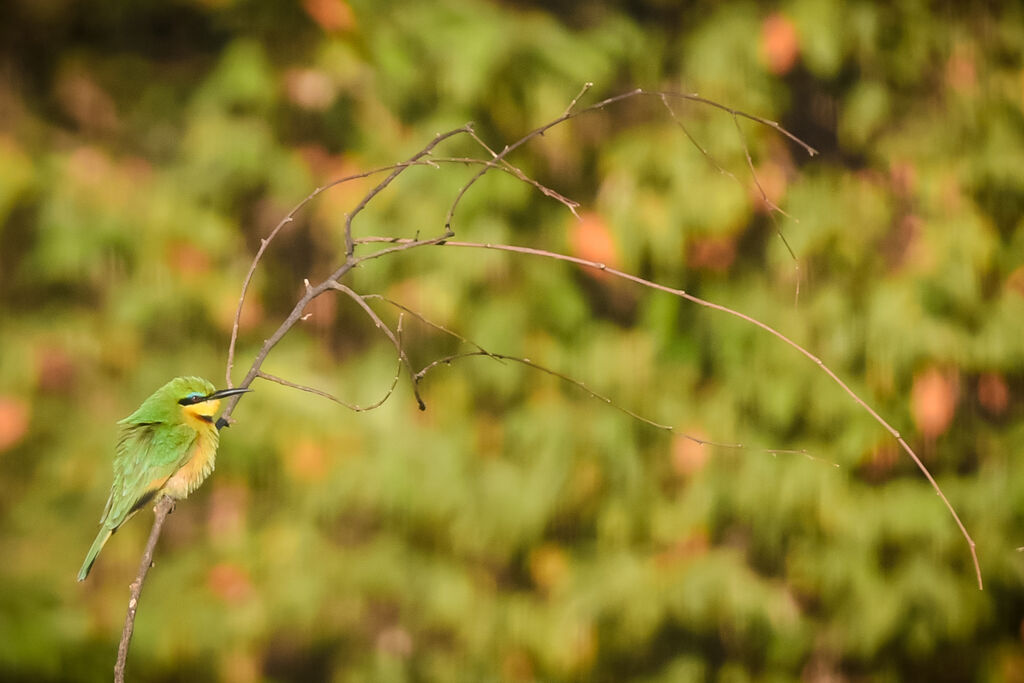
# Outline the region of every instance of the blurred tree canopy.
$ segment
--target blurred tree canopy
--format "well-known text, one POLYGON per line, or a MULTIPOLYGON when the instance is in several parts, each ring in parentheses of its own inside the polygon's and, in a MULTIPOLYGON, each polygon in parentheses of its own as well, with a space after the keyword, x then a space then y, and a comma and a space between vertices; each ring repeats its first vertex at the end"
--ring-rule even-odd
MULTIPOLYGON (((636 98, 556 128, 511 157, 528 174, 583 204, 582 220, 513 177, 491 174, 468 193, 455 219, 459 238, 539 247, 603 261, 751 314, 807 345, 897 427, 924 458, 976 539, 987 587, 979 593, 964 539, 925 480, 889 435, 794 349, 737 320, 560 264, 489 252, 426 248, 374 262, 348 280, 362 292, 382 293, 496 352, 520 355, 579 379, 624 407, 703 439, 748 444, 743 450, 702 446, 635 421, 552 376, 478 357, 435 369, 422 386, 429 409, 421 414, 403 383, 383 408, 363 414, 263 381, 238 407, 214 476, 170 517, 141 603, 128 678, 151 681, 1024 681, 1024 463, 1024 12, 1017 3, 607 0, 603 2, 148 0, 125 3, 11 0, 0 5, 0 602, 0 679, 30 681, 108 680, 131 581, 149 526, 148 511, 111 539, 87 583, 73 580, 108 492, 116 422, 172 375, 201 374, 223 386, 226 347, 242 279, 262 236, 317 185, 407 158, 439 132, 470 122, 493 149, 560 115, 585 81, 596 84, 583 103, 638 87, 698 94, 781 123, 823 153, 813 159, 769 129, 690 102, 675 113, 715 163, 704 157, 655 98, 636 98), (771 218, 747 168, 745 147, 764 193, 787 212, 771 218), (807 449, 814 459, 761 449, 807 449)), ((271 355, 266 370, 364 404, 380 398, 394 377, 394 351, 350 300, 324 298, 271 355)), ((298 216, 261 264, 243 317, 236 379, 312 278, 328 274, 342 260, 344 219, 374 180, 334 187, 298 216)), ((412 168, 356 221, 359 235, 437 234, 454 195, 476 168, 412 168)), ((437 330, 407 318, 404 338, 418 368, 461 347, 437 330)), ((453 157, 473 151, 466 139, 445 147, 453 157)))

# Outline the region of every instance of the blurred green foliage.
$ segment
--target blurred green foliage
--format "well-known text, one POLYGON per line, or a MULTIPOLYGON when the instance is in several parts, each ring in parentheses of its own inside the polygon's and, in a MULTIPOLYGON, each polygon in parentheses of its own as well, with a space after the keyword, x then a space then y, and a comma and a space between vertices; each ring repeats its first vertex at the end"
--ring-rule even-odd
MULTIPOLYGON (((422 386, 429 409, 420 414, 404 382, 380 410, 355 414, 314 396, 262 382, 242 402, 222 443, 217 473, 169 518, 142 601, 128 668, 133 680, 416 681, 1024 681, 1024 535, 1024 173, 1024 16, 1015 4, 792 0, 775 3, 578 2, 173 0, 109 4, 16 0, 0 5, 0 539, 0 679, 105 681, 110 675, 130 583, 148 530, 148 512, 113 537, 84 585, 73 581, 107 494, 116 422, 170 376, 199 373, 223 385, 226 347, 241 281, 262 236, 317 185, 406 158, 440 132, 470 122, 496 150, 561 113, 586 80, 596 83, 583 104, 639 86, 700 94, 781 123, 823 152, 813 160, 772 130, 693 103, 673 102, 674 112, 711 158, 705 158, 656 98, 635 98, 551 130, 511 158, 524 172, 584 204, 584 221, 513 177, 493 173, 469 192, 454 219, 458 238, 533 246, 595 258, 751 314, 808 346, 898 428, 927 462, 976 539, 987 589, 978 592, 966 543, 930 487, 890 437, 812 363, 754 326, 677 300, 536 258, 445 248, 408 252, 360 267, 348 284, 393 298, 498 353, 518 354, 582 381, 624 407, 703 439, 748 444, 744 449, 702 446, 636 421, 555 377, 477 357, 433 369, 422 386), (768 214, 747 167, 746 148, 763 191, 792 217, 768 214)), ((394 350, 350 300, 324 298, 271 355, 266 370, 366 405, 385 394, 395 370, 394 350)), ((374 180, 334 187, 298 216, 266 256, 244 314, 236 378, 293 304, 305 278, 323 277, 341 262, 344 220, 374 180)), ((456 192, 476 168, 412 168, 355 221, 359 235, 437 235, 456 192)), ((468 348, 407 316, 402 333, 416 366, 468 348)), ((485 154, 465 138, 452 141, 438 155, 485 154)), ((396 311, 373 304, 393 324, 396 311)))

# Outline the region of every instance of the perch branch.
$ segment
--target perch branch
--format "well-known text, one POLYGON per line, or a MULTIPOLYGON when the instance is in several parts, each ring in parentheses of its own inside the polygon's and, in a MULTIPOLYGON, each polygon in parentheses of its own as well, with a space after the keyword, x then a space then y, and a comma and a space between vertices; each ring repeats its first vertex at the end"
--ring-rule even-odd
POLYGON ((167 516, 174 507, 174 500, 164 495, 157 503, 154 509, 155 516, 153 524, 138 570, 136 578, 130 586, 130 597, 114 670, 114 677, 115 683, 123 683, 125 679, 126 660, 134 629, 135 620, 142 588, 147 574, 153 563, 154 550, 161 533, 162 527, 167 516))

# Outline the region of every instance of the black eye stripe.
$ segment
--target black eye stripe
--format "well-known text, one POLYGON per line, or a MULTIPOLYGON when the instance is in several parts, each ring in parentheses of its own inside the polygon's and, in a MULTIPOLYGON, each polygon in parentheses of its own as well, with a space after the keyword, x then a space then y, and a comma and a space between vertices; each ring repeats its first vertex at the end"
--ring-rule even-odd
POLYGON ((195 404, 204 400, 205 396, 195 392, 193 392, 184 398, 180 399, 178 403, 183 406, 195 404))

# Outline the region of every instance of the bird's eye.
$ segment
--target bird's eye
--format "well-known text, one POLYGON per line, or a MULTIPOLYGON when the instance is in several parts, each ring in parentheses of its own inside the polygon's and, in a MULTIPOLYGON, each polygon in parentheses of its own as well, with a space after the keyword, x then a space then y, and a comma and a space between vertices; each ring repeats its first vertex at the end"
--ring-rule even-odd
POLYGON ((204 397, 204 395, 198 392, 192 392, 178 402, 181 405, 191 405, 201 401, 204 397))

